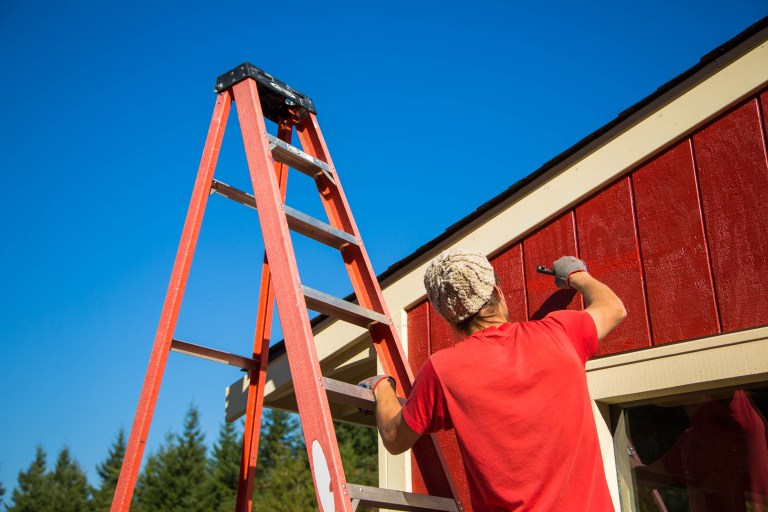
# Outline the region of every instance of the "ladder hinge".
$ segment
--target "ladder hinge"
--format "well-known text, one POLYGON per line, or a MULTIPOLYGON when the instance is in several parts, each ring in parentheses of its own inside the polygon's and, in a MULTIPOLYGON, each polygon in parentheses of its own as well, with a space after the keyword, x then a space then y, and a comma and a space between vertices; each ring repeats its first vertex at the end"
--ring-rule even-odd
POLYGON ((214 92, 218 94, 230 88, 236 84, 248 78, 254 79, 257 84, 260 101, 264 116, 277 123, 281 119, 292 119, 300 122, 310 113, 316 113, 313 102, 310 98, 255 66, 247 62, 219 76, 216 81, 214 92))

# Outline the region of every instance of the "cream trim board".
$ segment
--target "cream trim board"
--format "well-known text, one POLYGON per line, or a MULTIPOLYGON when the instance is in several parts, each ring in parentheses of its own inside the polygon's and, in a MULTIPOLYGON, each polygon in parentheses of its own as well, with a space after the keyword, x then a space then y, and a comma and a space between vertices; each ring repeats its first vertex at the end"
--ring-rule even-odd
POLYGON ((768 326, 679 344, 673 346, 653 348, 633 353, 612 356, 589 363, 587 367, 587 377, 591 399, 605 403, 619 403, 731 385, 740 385, 765 380, 768 376, 768 326))
MULTIPOLYGON (((385 466, 379 465, 380 473, 386 473, 386 481, 392 481, 400 477, 404 478, 402 490, 408 492, 412 492, 412 463, 411 450, 407 450, 404 454, 401 454, 399 459, 393 459, 393 463, 385 466), (383 466, 384 471, 380 471, 383 466)), ((409 353, 407 320, 407 314, 405 310, 400 309, 398 310, 400 333, 400 338, 404 354, 408 359, 409 353)), ((379 446, 380 460, 382 451, 386 452, 381 442, 379 446)), ((394 457, 387 453, 388 458, 394 457)), ((382 475, 379 480, 382 481, 382 475)))
MULTIPOLYGON (((619 510, 628 511, 632 510, 635 493, 634 488, 634 480, 630 463, 629 457, 622 456, 617 460, 615 456, 617 452, 622 454, 628 449, 626 429, 625 410, 620 410, 616 419, 616 428, 613 435, 612 452, 610 456, 612 460, 608 460, 607 452, 603 450, 604 463, 609 484, 612 490, 616 488, 619 503, 621 504, 620 508, 616 506, 616 502, 614 499, 614 509, 619 510), (609 472, 609 466, 613 467, 614 471, 609 472)), ((603 447, 602 438, 601 440, 601 448, 603 447)), ((608 409, 607 405, 603 406, 608 409)))
POLYGON ((617 479, 614 476, 617 472, 613 437, 611 431, 611 425, 610 408, 608 404, 600 403, 592 401, 592 407, 595 420, 600 447, 604 465, 604 470, 610 494, 615 510, 621 510, 619 506, 619 487, 617 479))
POLYGON ((760 340, 768 337, 768 326, 740 331, 732 332, 714 336, 655 347, 627 353, 622 353, 588 361, 586 368, 588 372, 622 365, 630 363, 663 358, 726 346, 741 343, 760 340))

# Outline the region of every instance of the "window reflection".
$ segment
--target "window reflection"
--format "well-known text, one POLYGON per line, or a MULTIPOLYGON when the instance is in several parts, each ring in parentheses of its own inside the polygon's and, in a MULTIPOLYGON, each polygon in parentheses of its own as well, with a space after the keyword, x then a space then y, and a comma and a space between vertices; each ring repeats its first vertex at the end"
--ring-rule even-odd
POLYGON ((768 387, 750 389, 723 390, 658 401, 653 404, 626 408, 624 416, 627 448, 625 455, 629 460, 636 510, 659 512, 691 511, 696 512, 768 512, 768 444, 765 415, 768 404, 768 387))

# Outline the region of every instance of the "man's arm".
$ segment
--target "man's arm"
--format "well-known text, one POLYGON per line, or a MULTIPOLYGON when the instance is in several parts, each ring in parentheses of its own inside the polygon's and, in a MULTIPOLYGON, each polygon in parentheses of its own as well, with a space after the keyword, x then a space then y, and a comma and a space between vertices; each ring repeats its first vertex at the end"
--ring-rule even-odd
POLYGON ((375 413, 378 427, 385 448, 391 453, 395 455, 402 453, 411 448, 419 438, 419 434, 413 431, 404 420, 402 414, 402 407, 388 378, 375 388, 374 393, 376 400, 376 409, 375 413))
POLYGON ((600 341, 627 316, 626 310, 622 302, 610 288, 593 277, 586 271, 571 273, 567 280, 568 285, 582 294, 586 305, 585 311, 591 315, 597 328, 598 337, 600 341))

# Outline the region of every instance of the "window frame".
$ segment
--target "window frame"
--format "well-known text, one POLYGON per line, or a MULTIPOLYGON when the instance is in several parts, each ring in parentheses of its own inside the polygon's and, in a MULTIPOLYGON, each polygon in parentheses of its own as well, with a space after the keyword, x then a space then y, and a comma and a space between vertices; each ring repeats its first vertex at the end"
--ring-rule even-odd
POLYGON ((606 475, 615 507, 623 511, 635 510, 633 475, 626 457, 616 458, 616 453, 626 453, 627 441, 622 408, 643 401, 708 390, 768 382, 768 326, 761 327, 594 359, 587 363, 587 378, 593 405, 606 475))

